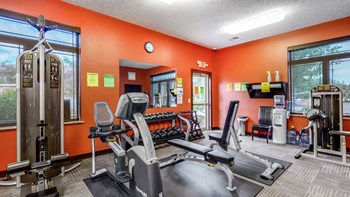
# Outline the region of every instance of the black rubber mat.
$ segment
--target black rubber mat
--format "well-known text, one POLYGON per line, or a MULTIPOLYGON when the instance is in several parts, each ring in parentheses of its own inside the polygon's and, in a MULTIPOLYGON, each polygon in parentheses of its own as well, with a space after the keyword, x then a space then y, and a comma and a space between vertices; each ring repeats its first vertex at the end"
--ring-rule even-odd
POLYGON ((260 174, 265 171, 266 167, 266 166, 261 163, 254 160, 238 152, 230 151, 230 153, 232 153, 235 158, 235 164, 231 169, 233 172, 240 175, 256 181, 271 186, 278 178, 292 163, 286 161, 273 158, 260 155, 256 154, 253 155, 255 155, 265 159, 266 158, 273 163, 277 162, 283 166, 284 166, 284 169, 278 169, 272 176, 275 178, 272 180, 267 180, 260 177, 260 174))
POLYGON ((185 161, 172 165, 171 165, 162 169, 161 171, 163 180, 164 196, 194 197, 232 197, 230 196, 239 197, 252 197, 257 195, 263 188, 263 187, 254 183, 235 177, 234 184, 237 188, 235 192, 231 192, 226 189, 227 185, 227 180, 226 176, 223 172, 208 166, 206 164, 192 161, 185 161))
MULTIPOLYGON (((190 161, 184 161, 161 169, 164 196, 169 197, 236 197, 252 197, 257 195, 263 188, 263 187, 254 183, 235 177, 234 184, 237 188, 234 192, 231 192, 226 189, 227 185, 227 180, 226 176, 223 172, 206 165, 207 164, 190 161)), ((92 182, 86 179, 84 181, 92 194, 99 197, 104 197, 113 195, 116 196, 124 196, 127 194, 108 177, 107 177, 98 181, 92 182)))
POLYGON ((89 189, 93 196, 98 197, 127 197, 128 195, 128 193, 126 192, 108 176, 106 174, 106 176, 96 179, 93 180, 89 178, 87 178, 83 180, 86 185, 89 189))

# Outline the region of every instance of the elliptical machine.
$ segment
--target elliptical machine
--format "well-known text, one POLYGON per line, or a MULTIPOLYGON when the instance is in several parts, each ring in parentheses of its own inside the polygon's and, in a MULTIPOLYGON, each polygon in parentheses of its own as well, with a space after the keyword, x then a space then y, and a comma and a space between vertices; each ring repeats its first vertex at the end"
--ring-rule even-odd
MULTIPOLYGON (((21 188, 20 196, 46 196, 51 195, 58 196, 63 194, 62 177, 66 171, 63 166, 68 164, 68 154, 64 152, 63 91, 63 62, 58 56, 49 53, 53 50, 45 38, 45 33, 50 30, 56 28, 56 26, 49 27, 45 25, 45 21, 44 17, 40 15, 35 23, 28 18, 27 21, 39 31, 39 41, 31 50, 25 51, 18 56, 17 61, 17 76, 16 74, 17 86, 17 162, 11 163, 7 165, 7 172, 10 177, 16 177, 16 186, 21 188), (32 191, 32 186, 35 186, 35 191, 32 191)), ((78 167, 79 163, 68 170, 78 167)))
POLYGON ((127 152, 127 160, 128 166, 126 166, 126 158, 125 151, 120 145, 120 140, 119 135, 124 135, 127 131, 120 129, 120 125, 113 125, 114 120, 112 112, 106 103, 101 102, 95 103, 94 118, 95 116, 96 127, 90 128, 90 133, 89 137, 92 141, 92 169, 91 178, 99 177, 107 174, 123 188, 130 196, 141 197, 159 197, 163 196, 163 190, 160 171, 158 158, 156 156, 155 150, 151 135, 143 116, 148 106, 148 96, 143 93, 128 93, 121 96, 116 111, 115 116, 122 120, 130 120, 134 119, 139 127, 139 131, 143 140, 143 146, 139 145, 132 146, 127 152), (95 151, 95 145, 94 138, 99 138, 110 146, 115 155, 114 160, 114 166, 96 171, 95 166, 96 166, 95 151))

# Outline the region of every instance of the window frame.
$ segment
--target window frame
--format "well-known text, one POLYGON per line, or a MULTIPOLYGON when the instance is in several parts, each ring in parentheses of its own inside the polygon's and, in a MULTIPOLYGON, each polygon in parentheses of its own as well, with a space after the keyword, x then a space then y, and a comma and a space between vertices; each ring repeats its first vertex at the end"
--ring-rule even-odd
MULTIPOLYGON (((288 58, 288 96, 289 100, 291 100, 292 94, 292 66, 297 65, 318 62, 322 62, 322 83, 321 85, 329 84, 330 82, 330 74, 329 70, 330 66, 330 62, 336 60, 350 58, 350 52, 345 53, 333 54, 323 56, 307 58, 307 59, 292 60, 292 52, 294 51, 301 50, 309 48, 319 47, 324 45, 345 41, 349 41, 350 43, 350 36, 345 36, 343 37, 342 37, 331 39, 305 44, 294 46, 289 47, 287 48, 288 58)), ((301 115, 304 113, 300 113, 294 112, 292 111, 293 107, 292 108, 293 103, 291 101, 291 114, 294 115, 301 115)), ((350 117, 350 115, 344 115, 344 111, 342 116, 346 117, 350 117)))
MULTIPOLYGON (((56 25, 56 29, 70 32, 75 33, 75 41, 72 46, 56 43, 50 42, 50 44, 54 50, 53 53, 56 51, 61 51, 69 53, 75 53, 77 57, 75 58, 76 64, 74 68, 76 73, 75 79, 76 87, 77 107, 76 105, 77 114, 76 118, 65 121, 65 123, 81 121, 81 72, 80 57, 81 53, 80 42, 80 35, 81 33, 80 28, 66 25, 49 20, 45 20, 47 26, 56 25)), ((12 44, 17 44, 23 46, 23 51, 29 50, 33 48, 37 44, 38 40, 29 38, 17 37, 9 35, 0 35, 0 42, 12 44)), ((0 16, 21 21, 26 21, 27 18, 36 19, 36 17, 23 14, 3 9, 0 8, 0 16)), ((7 123, 9 124, 3 123, 5 124, 0 124, 0 130, 2 126, 3 127, 16 126, 16 123, 7 123)))
MULTIPOLYGON (((153 89, 152 88, 153 86, 157 84, 159 92, 160 90, 161 92, 161 84, 162 82, 166 82, 167 90, 169 91, 170 89, 170 82, 174 80, 175 86, 176 89, 176 71, 174 70, 171 71, 152 75, 150 77, 151 84, 150 91, 151 89, 150 94, 152 94, 153 89), (175 75, 175 77, 174 78, 162 80, 152 81, 152 78, 155 77, 163 75, 171 74, 174 73, 175 75)), ((161 107, 170 107, 171 102, 170 95, 172 93, 168 92, 167 93, 167 105, 161 107)), ((152 98, 151 97, 152 104, 153 106, 153 95, 151 95, 152 98)))

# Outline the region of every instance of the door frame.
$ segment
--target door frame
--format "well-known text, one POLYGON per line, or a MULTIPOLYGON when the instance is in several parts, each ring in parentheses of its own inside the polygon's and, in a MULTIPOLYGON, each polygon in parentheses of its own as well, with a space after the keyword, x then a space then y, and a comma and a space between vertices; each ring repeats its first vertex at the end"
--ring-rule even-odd
POLYGON ((208 75, 209 77, 209 85, 208 89, 210 94, 209 96, 210 102, 210 127, 212 128, 206 128, 208 129, 212 129, 213 125, 213 104, 212 87, 212 72, 208 71, 199 70, 195 69, 191 69, 191 111, 193 111, 193 74, 196 73, 203 73, 208 75))

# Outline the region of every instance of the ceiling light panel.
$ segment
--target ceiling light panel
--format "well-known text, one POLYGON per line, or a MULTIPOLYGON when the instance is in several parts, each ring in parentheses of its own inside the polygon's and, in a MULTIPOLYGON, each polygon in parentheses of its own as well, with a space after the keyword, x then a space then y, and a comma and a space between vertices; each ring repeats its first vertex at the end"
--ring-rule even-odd
POLYGON ((284 19, 284 15, 280 9, 275 9, 260 15, 253 17, 249 19, 238 22, 224 27, 224 30, 229 34, 234 35, 251 30, 274 23, 278 22, 284 19))
POLYGON ((177 0, 159 0, 170 5, 171 4, 172 4, 177 0))

